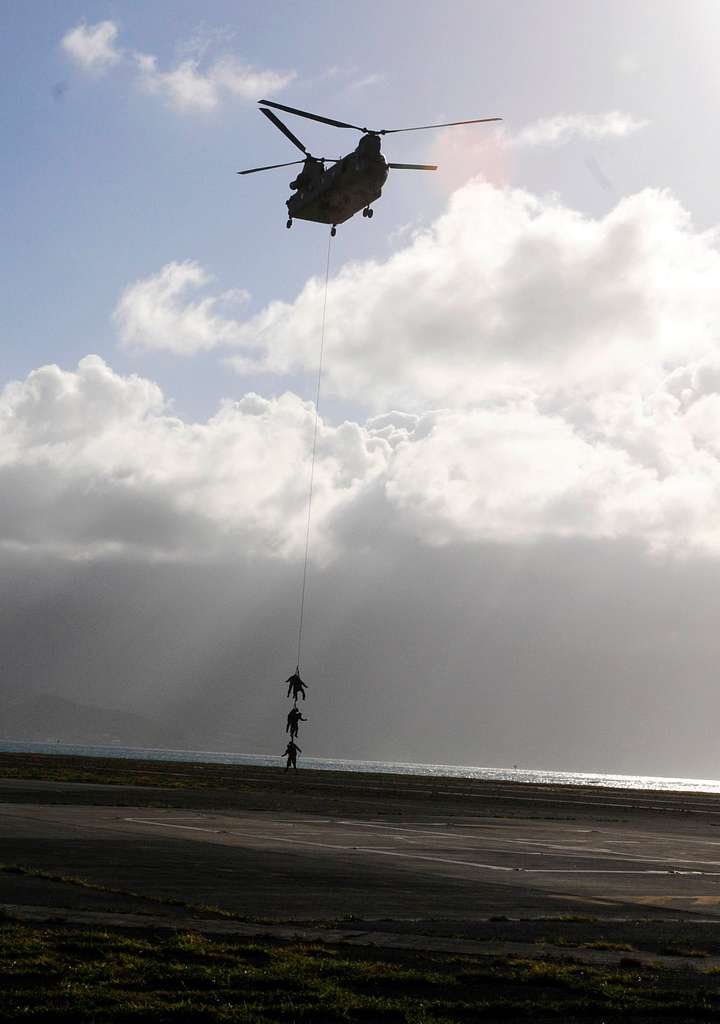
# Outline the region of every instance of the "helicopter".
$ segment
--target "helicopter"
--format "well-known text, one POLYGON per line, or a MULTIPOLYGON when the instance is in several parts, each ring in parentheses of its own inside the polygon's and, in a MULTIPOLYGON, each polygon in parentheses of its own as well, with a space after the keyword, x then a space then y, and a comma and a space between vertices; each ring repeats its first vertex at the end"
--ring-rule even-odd
POLYGON ((259 100, 260 112, 280 130, 292 144, 304 154, 303 159, 280 164, 252 168, 236 172, 242 175, 299 164, 303 165, 302 170, 289 186, 294 192, 286 202, 288 211, 287 228, 291 228, 295 219, 331 224, 331 236, 336 236, 336 227, 362 210, 363 217, 372 218, 374 213, 371 204, 379 199, 390 169, 436 171, 438 165, 387 163, 381 151, 381 137, 388 134, 498 121, 503 118, 493 117, 397 129, 369 129, 267 100, 259 100), (340 158, 317 158, 311 155, 300 140, 272 110, 278 110, 340 128, 356 130, 362 134, 357 146, 350 154, 340 158))

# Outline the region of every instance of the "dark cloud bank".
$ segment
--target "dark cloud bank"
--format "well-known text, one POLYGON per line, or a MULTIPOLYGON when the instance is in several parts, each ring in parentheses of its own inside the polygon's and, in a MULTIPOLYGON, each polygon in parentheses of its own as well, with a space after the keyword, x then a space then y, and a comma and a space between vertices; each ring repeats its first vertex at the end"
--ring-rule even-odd
MULTIPOLYGON (((304 670, 311 683, 303 748, 310 755, 695 776, 716 776, 716 727, 720 703, 716 680, 719 648, 720 570, 712 563, 662 561, 648 557, 638 545, 623 542, 559 541, 522 545, 425 547, 393 538, 371 550, 363 546, 326 570, 313 570, 308 597, 304 670)), ((267 560, 215 565, 52 562, 48 558, 4 557, 0 636, 4 653, 3 700, 9 712, 35 694, 53 694, 87 705, 118 709, 151 718, 164 745, 268 753, 281 752, 286 702, 282 681, 294 667, 299 564, 267 560)), ((118 719, 117 739, 134 743, 132 721, 118 719)), ((54 721, 47 721, 47 736, 54 736, 54 721)))

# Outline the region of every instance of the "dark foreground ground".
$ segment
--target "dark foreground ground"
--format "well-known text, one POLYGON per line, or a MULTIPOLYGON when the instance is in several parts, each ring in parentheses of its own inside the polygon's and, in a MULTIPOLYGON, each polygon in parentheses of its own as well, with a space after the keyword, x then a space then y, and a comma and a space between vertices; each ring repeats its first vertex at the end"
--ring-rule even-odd
POLYGON ((285 773, 279 769, 0 755, 0 905, 6 915, 0 943, 0 1020, 138 1020, 427 1021, 486 1020, 720 1020, 720 797, 328 772, 285 773))

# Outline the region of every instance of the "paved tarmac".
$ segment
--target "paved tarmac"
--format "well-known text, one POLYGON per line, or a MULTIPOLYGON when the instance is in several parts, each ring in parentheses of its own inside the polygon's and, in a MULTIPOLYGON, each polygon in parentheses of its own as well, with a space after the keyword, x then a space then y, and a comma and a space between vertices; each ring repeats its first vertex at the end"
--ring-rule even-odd
MULTIPOLYGON (((88 880, 103 889, 87 889, 27 875, 0 873, 0 904, 137 912, 162 916, 168 900, 215 906, 251 917, 323 921, 347 918, 481 920, 497 915, 518 918, 585 914, 602 919, 713 920, 720 918, 720 802, 673 795, 592 793, 523 787, 500 791, 503 802, 514 801, 512 814, 498 815, 492 788, 474 787, 475 800, 458 809, 446 814, 441 798, 417 802, 389 821, 383 800, 367 798, 361 814, 297 813, 286 807, 264 810, 207 806, 222 799, 185 794, 184 806, 151 806, 162 791, 140 793, 139 788, 0 782, 0 862, 88 880)), ((379 789, 414 785, 396 780, 376 783, 379 789)))

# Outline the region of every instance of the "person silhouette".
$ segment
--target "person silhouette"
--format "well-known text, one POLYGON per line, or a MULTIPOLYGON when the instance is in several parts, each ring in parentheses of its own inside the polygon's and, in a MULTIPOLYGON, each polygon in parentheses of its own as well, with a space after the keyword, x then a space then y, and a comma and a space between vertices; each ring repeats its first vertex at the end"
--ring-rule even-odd
POLYGON ((295 705, 289 713, 287 717, 286 733, 287 731, 290 735, 290 739, 294 739, 298 734, 299 726, 299 722, 307 720, 298 709, 295 705))
POLYGON ((299 674, 299 666, 295 672, 285 681, 289 684, 287 694, 288 697, 292 696, 295 702, 297 702, 298 696, 300 693, 304 701, 306 698, 305 690, 308 684, 307 684, 302 680, 299 674))
POLYGON ((282 756, 287 756, 287 762, 285 771, 289 770, 291 766, 297 770, 297 754, 303 751, 295 744, 293 739, 290 739, 282 756))

